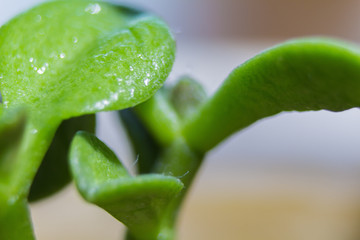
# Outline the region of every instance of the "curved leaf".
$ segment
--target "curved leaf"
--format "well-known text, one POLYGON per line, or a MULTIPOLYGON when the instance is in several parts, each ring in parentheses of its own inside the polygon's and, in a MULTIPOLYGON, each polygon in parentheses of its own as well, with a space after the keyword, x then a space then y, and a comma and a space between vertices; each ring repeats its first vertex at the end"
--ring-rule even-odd
POLYGON ((26 136, 23 141, 20 157, 24 159, 13 174, 14 188, 23 188, 24 195, 30 185, 29 180, 33 178, 57 128, 64 119, 105 110, 117 110, 135 105, 147 99, 160 87, 170 71, 174 57, 174 41, 166 25, 155 17, 144 13, 102 2, 86 1, 54 1, 40 5, 15 18, 0 28, 0 87, 5 108, 13 108, 17 106, 25 106, 29 111, 29 123, 26 128, 26 136))
POLYGON ((282 111, 301 111, 325 109, 332 111, 341 111, 351 108, 360 106, 360 49, 344 42, 324 39, 298 39, 279 45, 264 52, 246 62, 235 69, 218 90, 189 120, 182 131, 191 146, 201 152, 206 152, 228 136, 262 118, 276 114, 282 111))
POLYGON ((174 177, 157 174, 150 174, 134 177, 130 176, 112 151, 103 143, 94 136, 85 132, 78 132, 71 145, 70 160, 70 164, 73 176, 78 189, 83 197, 88 201, 97 205, 104 209, 127 226, 132 235, 139 239, 155 240, 160 232, 162 223, 162 215, 167 206, 179 193, 182 189, 183 185, 179 179, 174 177))
MULTIPOLYGON (((17 199, 22 202, 28 195, 31 183, 58 127, 63 120, 100 111, 117 110, 135 105, 149 98, 159 89, 166 78, 172 66, 175 46, 173 38, 165 24, 155 17, 144 13, 102 2, 74 0, 76 1, 53 1, 38 6, 14 18, 0 29, 0 89, 3 102, 1 109, 11 109, 20 106, 28 109, 28 118, 14 164, 8 178, 8 191, 3 199, 17 199)), ((16 231, 17 226, 9 224, 7 231, 16 231)), ((0 207, 6 208, 1 202, 0 207)))
POLYGON ((154 16, 132 11, 102 2, 74 1, 70 4, 66 1, 54 1, 39 6, 15 18, 1 28, 0 33, 0 62, 1 90, 5 107, 28 104, 39 116, 54 115, 59 119, 63 119, 104 110, 117 110, 135 105, 147 99, 159 89, 170 71, 174 58, 174 41, 166 25, 154 16))

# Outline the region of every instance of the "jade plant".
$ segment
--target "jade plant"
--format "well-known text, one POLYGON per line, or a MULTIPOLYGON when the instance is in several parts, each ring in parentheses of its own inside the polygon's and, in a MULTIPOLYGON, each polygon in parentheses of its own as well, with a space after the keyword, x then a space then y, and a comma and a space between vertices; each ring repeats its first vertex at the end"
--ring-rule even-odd
POLYGON ((171 70, 175 55, 175 42, 171 32, 163 21, 153 15, 140 10, 104 2, 78 0, 74 1, 53 1, 45 3, 17 16, 0 28, 0 88, 2 99, 0 113, 0 240, 35 240, 27 203, 47 197, 59 191, 73 179, 82 197, 89 202, 95 204, 126 225, 128 230, 125 238, 129 240, 170 240, 176 238, 176 220, 187 192, 207 152, 215 147, 227 137, 261 119, 285 111, 297 111, 320 110, 341 111, 360 106, 360 48, 346 42, 322 38, 309 38, 292 40, 268 49, 234 69, 213 96, 207 96, 201 85, 190 77, 181 77, 175 85, 163 86, 171 70), (101 111, 117 111, 126 130, 135 154, 137 173, 131 175, 113 152, 94 135, 95 123, 94 114, 101 111))

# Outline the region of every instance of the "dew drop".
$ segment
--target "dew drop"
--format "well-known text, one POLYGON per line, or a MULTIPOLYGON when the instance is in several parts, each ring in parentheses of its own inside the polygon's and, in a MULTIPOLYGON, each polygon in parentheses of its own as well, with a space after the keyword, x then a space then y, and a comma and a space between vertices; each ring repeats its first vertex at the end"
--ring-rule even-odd
POLYGON ((66 54, 65 56, 65 53, 60 53, 60 55, 59 55, 61 59, 65 58, 66 54))
POLYGON ((111 93, 111 98, 113 101, 117 101, 118 99, 118 93, 113 93, 112 95, 111 93))
POLYGON ((131 88, 130 93, 131 97, 135 97, 134 96, 135 89, 133 88, 131 88))
POLYGON ((159 67, 157 63, 155 61, 151 64, 153 65, 155 70, 158 70, 158 66, 159 67))
POLYGON ((147 87, 149 85, 150 79, 148 79, 148 78, 144 80, 144 83, 147 87))
POLYGON ((85 12, 87 12, 91 14, 97 14, 101 11, 101 7, 100 5, 96 3, 97 4, 90 4, 85 8, 85 12))
POLYGON ((120 86, 123 80, 124 79, 118 78, 116 78, 117 81, 119 86, 120 86))
POLYGON ((134 80, 130 79, 126 81, 126 84, 129 86, 133 84, 134 82, 134 80))
POLYGON ((34 60, 35 59, 31 57, 29 60, 30 63, 31 61, 31 64, 34 60))
POLYGON ((44 66, 40 68, 37 70, 38 75, 39 74, 43 74, 45 72, 46 68, 44 66))
POLYGON ((72 41, 73 39, 73 43, 77 43, 78 42, 78 38, 77 37, 73 37, 72 41))
POLYGON ((131 65, 130 67, 130 71, 134 71, 134 69, 131 65))

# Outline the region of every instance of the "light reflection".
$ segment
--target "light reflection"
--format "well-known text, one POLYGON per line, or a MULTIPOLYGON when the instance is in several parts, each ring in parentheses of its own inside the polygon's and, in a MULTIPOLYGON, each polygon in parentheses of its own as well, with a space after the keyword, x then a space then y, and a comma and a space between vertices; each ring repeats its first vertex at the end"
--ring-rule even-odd
POLYGON ((101 8, 99 4, 89 4, 85 9, 85 11, 91 14, 98 14, 101 10, 101 8))
POLYGON ((148 79, 148 78, 144 80, 144 83, 147 87, 149 85, 150 79, 148 79))
POLYGON ((37 73, 42 74, 45 72, 46 68, 44 66, 40 68, 37 70, 37 73))

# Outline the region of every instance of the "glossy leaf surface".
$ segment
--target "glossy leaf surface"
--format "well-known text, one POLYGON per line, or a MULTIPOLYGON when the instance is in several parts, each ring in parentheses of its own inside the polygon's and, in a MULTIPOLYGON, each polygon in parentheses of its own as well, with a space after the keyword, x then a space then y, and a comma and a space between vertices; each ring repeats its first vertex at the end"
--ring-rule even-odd
POLYGON ((15 18, 1 28, 0 33, 0 64, 1 90, 5 107, 27 104, 41 116, 56 113, 56 117, 62 119, 92 113, 103 110, 116 110, 132 106, 147 99, 160 87, 170 71, 174 56, 174 41, 165 24, 155 17, 105 3, 82 1, 58 1, 43 4, 15 18))
POLYGON ((228 136, 262 118, 276 114, 282 111, 302 111, 326 109, 332 111, 341 111, 360 106, 360 49, 348 43, 324 39, 299 39, 282 44, 265 51, 236 68, 217 91, 191 118, 182 131, 190 145, 200 152, 206 152, 228 136))
MULTIPOLYGON (((117 110, 135 105, 150 98, 161 86, 170 71, 174 58, 175 45, 173 38, 165 24, 156 17, 137 11, 102 2, 74 0, 76 1, 54 1, 42 4, 16 17, 0 28, 0 89, 3 101, 1 112, 20 107, 27 109, 28 117, 15 159, 7 178, 9 191, 5 194, 4 199, 17 199, 21 202, 26 201, 32 181, 58 127, 63 120, 100 111, 117 110)), ((7 231, 16 231, 16 226, 9 224, 7 231)), ((0 232, 4 229, 0 225, 0 232)), ((0 176, 2 182, 4 177, 0 176)))
POLYGON ((132 235, 139 239, 158 239, 158 235, 161 230, 163 212, 166 207, 179 193, 184 186, 179 179, 174 177, 157 174, 148 174, 135 177, 129 175, 112 151, 104 144, 94 136, 85 132, 79 132, 74 139, 71 146, 70 159, 71 169, 78 189, 84 198, 90 202, 94 203, 104 209, 127 226, 132 235))
POLYGON ((29 111, 29 122, 24 140, 21 157, 28 158, 13 175, 16 188, 29 185, 18 178, 29 179, 33 177, 57 127, 63 119, 104 110, 116 110, 134 105, 149 98, 162 84, 171 68, 174 55, 174 41, 165 24, 155 17, 139 12, 105 3, 82 1, 55 1, 40 5, 15 18, 3 26, 0 31, 0 84, 4 107, 11 108, 18 106, 26 106, 29 111))

